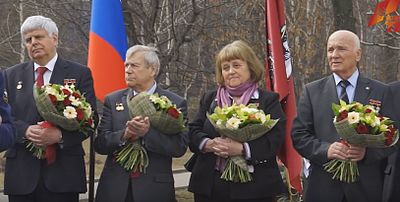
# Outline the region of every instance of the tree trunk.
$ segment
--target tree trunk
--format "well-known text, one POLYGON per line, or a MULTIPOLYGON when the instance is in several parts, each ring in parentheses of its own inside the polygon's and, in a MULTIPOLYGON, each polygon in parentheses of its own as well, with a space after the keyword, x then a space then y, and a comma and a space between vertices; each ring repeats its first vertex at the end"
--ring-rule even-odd
POLYGON ((339 30, 343 29, 348 30, 355 32, 356 32, 355 23, 355 19, 353 15, 353 0, 332 0, 334 17, 334 22, 335 30, 339 30))

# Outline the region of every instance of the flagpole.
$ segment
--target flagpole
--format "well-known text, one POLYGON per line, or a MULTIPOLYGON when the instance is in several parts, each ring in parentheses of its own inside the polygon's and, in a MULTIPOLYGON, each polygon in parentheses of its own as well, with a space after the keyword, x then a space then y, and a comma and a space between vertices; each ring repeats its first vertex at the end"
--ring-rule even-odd
POLYGON ((90 140, 89 151, 89 180, 88 197, 88 201, 90 202, 94 202, 94 190, 95 172, 95 161, 94 142, 94 135, 96 134, 92 134, 90 137, 89 142, 90 140))

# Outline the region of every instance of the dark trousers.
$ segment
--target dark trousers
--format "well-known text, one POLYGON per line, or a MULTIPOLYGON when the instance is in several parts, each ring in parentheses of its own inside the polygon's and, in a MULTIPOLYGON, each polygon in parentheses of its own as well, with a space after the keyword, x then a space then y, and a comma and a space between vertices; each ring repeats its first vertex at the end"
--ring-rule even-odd
POLYGON ((127 193, 126 195, 125 202, 134 202, 133 198, 132 189, 132 183, 130 179, 129 182, 127 193))
POLYGON ((37 186, 33 192, 29 194, 25 195, 10 195, 8 196, 9 200, 9 202, 78 202, 79 200, 79 194, 74 192, 60 193, 52 192, 50 191, 45 187, 43 179, 41 178, 37 186))
POLYGON ((214 172, 214 187, 212 191, 211 196, 207 196, 194 193, 194 201, 197 202, 271 202, 273 201, 273 197, 264 198, 252 199, 232 200, 229 195, 230 192, 229 185, 232 182, 228 182, 222 179, 220 179, 220 174, 217 170, 215 174, 214 172))

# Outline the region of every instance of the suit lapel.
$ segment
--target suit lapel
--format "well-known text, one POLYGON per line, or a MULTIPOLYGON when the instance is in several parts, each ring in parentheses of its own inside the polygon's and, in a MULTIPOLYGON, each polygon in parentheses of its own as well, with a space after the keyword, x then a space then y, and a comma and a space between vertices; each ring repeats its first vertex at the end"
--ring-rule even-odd
POLYGON ((355 90, 354 101, 356 101, 360 102, 364 104, 368 104, 368 96, 369 96, 372 89, 371 90, 370 82, 369 80, 361 76, 359 76, 357 83, 356 89, 355 90))
POLYGON ((327 78, 327 79, 323 86, 322 87, 322 93, 319 95, 315 95, 321 97, 321 103, 339 103, 339 98, 337 93, 336 86, 333 75, 332 75, 328 77, 327 78))
POLYGON ((26 120, 36 120, 40 119, 40 116, 37 110, 35 102, 33 96, 33 88, 35 81, 35 75, 33 69, 33 63, 32 61, 27 63, 27 65, 23 67, 23 71, 19 72, 21 73, 20 77, 18 77, 22 79, 17 79, 17 85, 14 87, 18 90, 16 91, 21 91, 22 95, 24 95, 24 97, 30 101, 26 102, 22 102, 24 103, 24 108, 27 115, 28 116, 33 116, 30 118, 26 120), (22 89, 18 89, 18 84, 22 85, 22 89))
POLYGON ((64 60, 59 57, 58 58, 55 64, 54 69, 51 76, 50 81, 50 83, 57 84, 64 84, 64 79, 67 78, 68 71, 68 67, 65 62, 64 60))
MULTIPOLYGON (((124 113, 124 117, 128 117, 127 118, 128 121, 130 116, 129 114, 129 110, 127 102, 128 90, 129 92, 130 88, 127 88, 124 92, 121 98, 121 103, 123 104, 124 110, 122 112, 124 113)), ((115 103, 116 105, 119 103, 115 103)), ((115 105, 114 107, 116 107, 115 105)))

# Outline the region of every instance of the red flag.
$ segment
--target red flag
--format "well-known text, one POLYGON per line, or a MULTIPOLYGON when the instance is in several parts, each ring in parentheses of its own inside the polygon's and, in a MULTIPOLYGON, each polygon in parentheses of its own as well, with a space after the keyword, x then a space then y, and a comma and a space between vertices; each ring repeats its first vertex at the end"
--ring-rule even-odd
POLYGON ((288 170, 290 183, 298 192, 302 193, 301 179, 302 163, 302 159, 293 146, 291 136, 291 131, 293 119, 296 115, 296 103, 295 99, 293 78, 291 76, 292 71, 291 60, 287 38, 284 10, 284 0, 266 0, 266 29, 268 41, 268 48, 266 62, 266 76, 267 88, 276 92, 279 93, 281 105, 286 115, 287 120, 286 127, 285 141, 280 150, 278 156, 285 165, 288 170))

